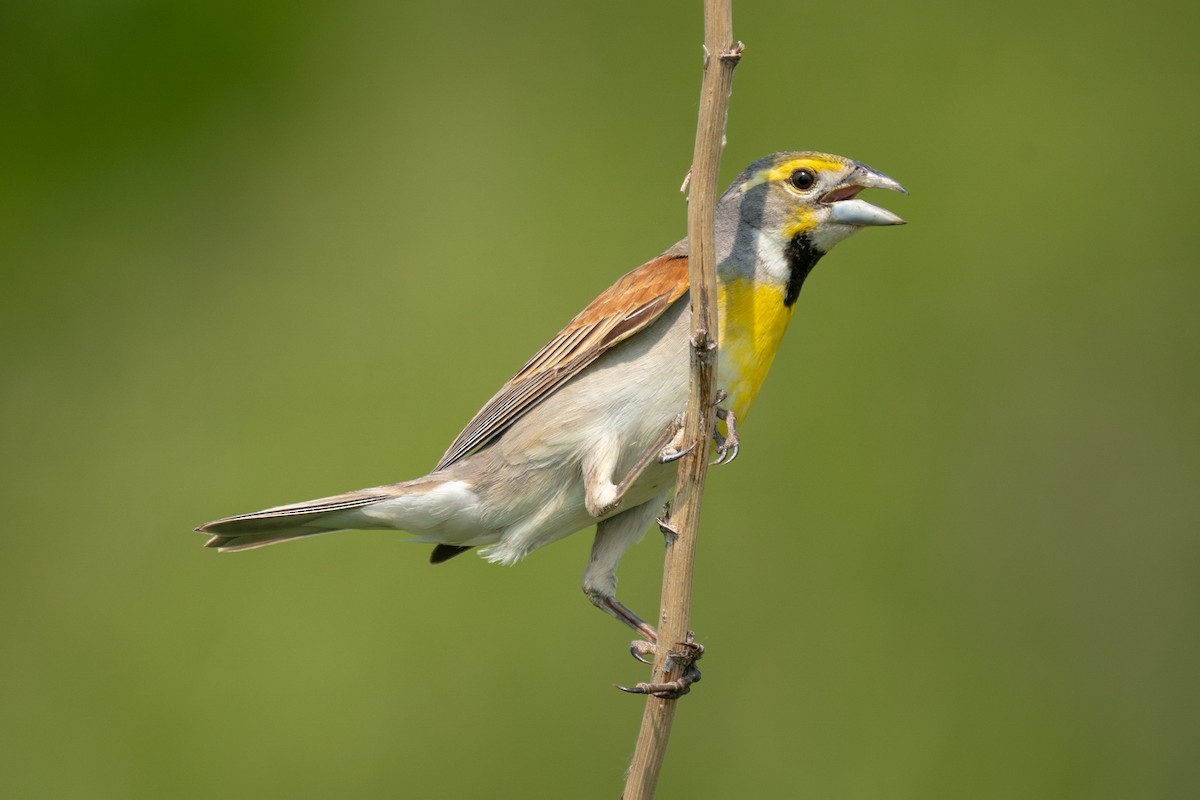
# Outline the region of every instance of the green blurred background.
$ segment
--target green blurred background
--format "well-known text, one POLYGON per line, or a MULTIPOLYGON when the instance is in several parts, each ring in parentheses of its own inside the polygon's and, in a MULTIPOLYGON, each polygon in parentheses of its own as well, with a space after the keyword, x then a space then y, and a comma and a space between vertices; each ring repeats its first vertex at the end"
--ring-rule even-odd
MULTIPOLYGON (((347 534, 236 556, 204 551, 194 525, 212 518, 422 474, 499 384, 601 288, 683 235, 686 210, 677 189, 689 163, 700 77, 700 3, 175 3, 130 1, 6 4, 0 12, 0 348, 0 459, 7 516, 0 539, 0 795, 17 798, 618 797, 643 704, 610 688, 646 677, 624 651, 630 634, 589 606, 577 588, 591 533, 577 535, 508 570, 469 556, 436 569, 398 534, 347 534)), ((905 182, 913 195, 876 198, 912 224, 863 233, 825 260, 807 284, 792 331, 748 425, 741 459, 711 476, 700 546, 694 625, 708 648, 703 685, 682 704, 659 796, 699 798, 1125 798, 1198 796, 1200 368, 1196 10, 1179 3, 864 3, 844 7, 788 2, 737 3, 734 28, 749 49, 736 78, 722 181, 772 150, 820 148, 863 160, 905 182)), ((622 565, 623 598, 649 615, 657 605, 662 550, 651 535, 622 565)))

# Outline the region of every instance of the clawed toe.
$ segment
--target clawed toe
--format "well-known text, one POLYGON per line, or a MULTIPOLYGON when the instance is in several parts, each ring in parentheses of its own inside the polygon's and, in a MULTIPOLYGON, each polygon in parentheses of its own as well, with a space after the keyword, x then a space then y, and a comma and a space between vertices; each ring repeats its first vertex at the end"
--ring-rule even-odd
MULTIPOLYGON (((740 448, 740 441, 737 430, 737 417, 731 410, 718 406, 715 410, 716 417, 726 423, 727 435, 722 435, 719 431, 714 429, 713 436, 717 444, 715 450, 718 457, 709 464, 713 466, 731 463, 738 455, 740 448)), ((717 403, 723 402, 726 397, 725 391, 719 391, 717 397, 717 403)))
POLYGON ((701 680, 701 672, 692 664, 679 679, 660 683, 639 683, 632 687, 627 687, 618 685, 617 688, 625 692, 635 694, 650 694, 663 699, 677 699, 690 692, 691 686, 701 680))
POLYGON ((682 458, 693 450, 696 445, 693 444, 681 450, 674 450, 666 449, 661 452, 658 459, 660 463, 665 464, 673 462, 682 458))
POLYGON ((630 645, 630 654, 637 660, 644 664, 653 665, 653 657, 657 652, 657 648, 654 642, 643 640, 633 640, 630 645))

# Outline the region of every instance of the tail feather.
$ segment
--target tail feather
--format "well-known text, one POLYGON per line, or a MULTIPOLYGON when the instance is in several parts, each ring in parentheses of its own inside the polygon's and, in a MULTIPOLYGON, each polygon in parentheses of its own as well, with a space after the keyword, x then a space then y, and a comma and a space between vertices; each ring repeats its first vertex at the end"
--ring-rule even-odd
POLYGON ((305 537, 326 533, 336 532, 337 528, 323 528, 308 526, 297 527, 261 533, 247 534, 214 534, 205 543, 205 547, 214 548, 221 552, 234 552, 253 549, 305 537))
POLYGON ((224 552, 240 551, 343 529, 338 519, 340 512, 351 511, 393 496, 375 489, 357 491, 300 503, 279 506, 252 513, 216 520, 198 527, 196 531, 212 534, 205 546, 224 552))
MULTIPOLYGON (((211 535, 205 546, 222 551, 239 551, 345 529, 376 529, 407 530, 417 535, 417 541, 442 542, 441 533, 430 533, 451 518, 457 518, 459 526, 470 525, 461 520, 465 514, 468 518, 479 506, 479 499, 467 484, 435 473, 402 483, 374 487, 298 503, 278 506, 255 512, 216 520, 200 526, 197 531, 211 535), (378 504, 382 504, 374 509, 366 508, 378 504)), ((465 545, 444 545, 436 551, 436 560, 444 560, 465 549, 465 545)))

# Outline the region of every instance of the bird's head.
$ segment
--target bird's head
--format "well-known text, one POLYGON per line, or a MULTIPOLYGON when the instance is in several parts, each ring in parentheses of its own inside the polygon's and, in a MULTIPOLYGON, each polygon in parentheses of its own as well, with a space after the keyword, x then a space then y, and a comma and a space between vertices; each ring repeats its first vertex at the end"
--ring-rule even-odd
POLYGON ((891 212, 857 198, 861 191, 872 188, 885 189, 908 194, 899 182, 859 162, 834 155, 814 152, 788 152, 770 155, 754 163, 736 179, 722 200, 738 203, 740 221, 782 241, 790 242, 799 237, 822 254, 826 253, 838 242, 865 227, 904 224, 904 220, 891 212))
POLYGON ((908 193, 897 181, 859 162, 834 155, 812 152, 775 153, 754 163, 739 176, 721 198, 716 216, 718 251, 732 254, 721 265, 720 270, 754 270, 762 279, 781 285, 786 306, 794 305, 802 285, 814 265, 840 241, 865 227, 905 224, 896 214, 857 198, 864 189, 876 188, 908 193))

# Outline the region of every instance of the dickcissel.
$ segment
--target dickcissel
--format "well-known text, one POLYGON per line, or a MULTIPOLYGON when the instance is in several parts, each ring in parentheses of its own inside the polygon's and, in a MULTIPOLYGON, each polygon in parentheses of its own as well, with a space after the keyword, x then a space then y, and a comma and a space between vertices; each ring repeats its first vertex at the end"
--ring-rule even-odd
MULTIPOLYGON (((212 536, 205 545, 223 551, 237 551, 345 529, 401 529, 434 546, 431 561, 437 564, 474 547, 489 561, 511 565, 539 548, 595 523, 596 532, 582 586, 591 601, 653 642, 655 630, 616 599, 616 568, 624 552, 642 536, 675 487, 680 421, 688 397, 690 321, 687 239, 617 280, 543 347, 473 418, 429 474, 414 479, 212 521, 197 529, 212 536)), ((718 460, 730 460, 737 452, 736 421, 744 418, 765 378, 811 268, 836 244, 864 227, 903 224, 897 215, 857 198, 861 190, 875 188, 907 193, 897 181, 857 161, 817 152, 785 152, 761 158, 742 172, 718 201, 715 218, 719 321, 718 396, 726 433, 714 432, 718 460)))

